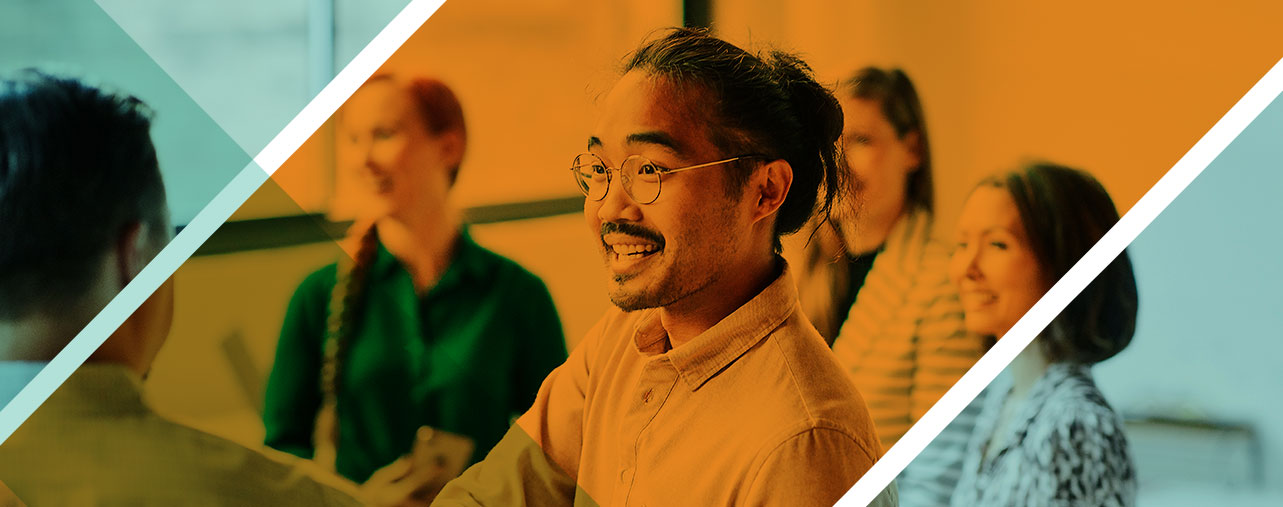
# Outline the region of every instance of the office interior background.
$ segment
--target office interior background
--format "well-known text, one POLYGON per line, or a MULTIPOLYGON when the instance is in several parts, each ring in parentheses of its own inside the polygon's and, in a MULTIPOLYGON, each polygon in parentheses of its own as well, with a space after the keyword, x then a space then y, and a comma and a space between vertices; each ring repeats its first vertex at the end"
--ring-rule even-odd
MULTIPOLYGON (((658 27, 707 23, 735 43, 773 45, 800 52, 824 81, 834 83, 863 65, 902 66, 914 80, 925 106, 935 167, 939 235, 947 238, 958 209, 976 179, 1032 159, 1046 159, 1089 170, 1104 183, 1124 213, 1277 60, 1279 5, 1272 16, 1191 8, 1131 6, 1089 2, 1075 10, 1013 2, 980 6, 946 5, 930 9, 878 2, 613 2, 450 0, 385 64, 389 72, 438 76, 453 87, 463 104, 469 127, 469 148, 453 197, 479 243, 522 264, 549 285, 572 347, 607 308, 603 269, 582 216, 582 200, 565 170, 574 154, 582 151, 593 120, 594 101, 612 85, 621 58, 658 27)), ((185 223, 291 119, 407 3, 403 0, 228 0, 217 3, 98 0, 98 14, 77 2, 24 0, 0 4, 0 40, 5 68, 54 63, 136 92, 159 110, 156 133, 176 224, 185 223), (154 88, 132 75, 155 71, 154 64, 191 98, 154 88), (19 9, 72 27, 55 34, 3 12, 19 9), (140 47, 156 64, 116 61, 109 55, 140 47), (208 118, 168 122, 186 102, 197 105, 208 118), (129 33, 127 38, 98 27, 108 17, 129 33)), ((1132 349, 1098 369, 1100 382, 1117 409, 1132 418, 1129 432, 1141 472, 1143 505, 1171 505, 1170 484, 1212 495, 1225 491, 1260 499, 1283 496, 1283 415, 1277 407, 1278 369, 1270 359, 1282 355, 1277 287, 1283 276, 1276 268, 1254 285, 1231 283, 1244 273, 1214 277, 1199 267, 1168 263, 1170 250, 1206 245, 1225 224, 1201 222, 1192 213, 1190 224, 1171 224, 1169 242, 1133 247, 1143 302, 1141 328, 1132 349), (1253 312, 1207 307, 1206 325, 1180 325, 1182 295, 1235 291, 1253 312), (1170 361, 1197 350, 1198 367, 1174 372, 1170 361)), ((327 124, 176 275, 177 312, 172 336, 149 378, 147 393, 162 413, 250 445, 260 441, 262 392, 286 303, 301 278, 340 255, 333 242, 353 215, 355 176, 334 162, 333 125, 327 124)))

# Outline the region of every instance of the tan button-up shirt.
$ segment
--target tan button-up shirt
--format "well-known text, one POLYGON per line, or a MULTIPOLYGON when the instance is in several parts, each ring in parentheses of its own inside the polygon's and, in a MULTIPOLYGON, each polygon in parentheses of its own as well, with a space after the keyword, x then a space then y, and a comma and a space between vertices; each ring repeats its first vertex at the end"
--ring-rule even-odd
POLYGON ((564 364, 547 377, 533 406, 488 457, 446 488, 437 504, 618 505, 833 505, 882 453, 864 402, 815 329, 797 309, 797 293, 787 269, 765 290, 710 329, 673 350, 655 309, 636 312, 609 311, 564 364))

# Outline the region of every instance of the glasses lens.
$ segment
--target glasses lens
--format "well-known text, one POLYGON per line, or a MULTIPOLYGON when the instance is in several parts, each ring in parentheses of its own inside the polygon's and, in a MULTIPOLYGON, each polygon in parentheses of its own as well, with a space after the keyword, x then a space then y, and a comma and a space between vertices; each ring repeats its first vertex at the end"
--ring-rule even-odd
POLYGON ((603 199, 608 189, 609 181, 608 170, 603 162, 593 154, 581 154, 575 158, 572 167, 572 172, 581 191, 590 199, 598 200, 603 199))
POLYGON ((622 173, 624 187, 635 201, 641 204, 649 204, 656 200, 660 192, 660 170, 650 160, 639 156, 635 156, 630 158, 625 162, 622 173))

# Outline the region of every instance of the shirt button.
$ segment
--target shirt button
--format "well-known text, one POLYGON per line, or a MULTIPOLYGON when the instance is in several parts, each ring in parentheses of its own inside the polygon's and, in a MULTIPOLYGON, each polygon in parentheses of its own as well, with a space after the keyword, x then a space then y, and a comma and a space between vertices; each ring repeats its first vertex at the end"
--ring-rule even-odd
POLYGON ((653 391, 652 389, 647 389, 644 393, 642 397, 643 403, 647 403, 651 400, 653 391))

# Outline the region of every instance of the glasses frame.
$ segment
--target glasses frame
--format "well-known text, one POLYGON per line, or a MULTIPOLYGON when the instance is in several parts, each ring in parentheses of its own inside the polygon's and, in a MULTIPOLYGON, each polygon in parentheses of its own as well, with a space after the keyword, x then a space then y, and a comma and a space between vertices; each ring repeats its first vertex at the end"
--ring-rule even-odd
POLYGON ((662 192, 662 185, 663 175, 718 165, 745 159, 764 158, 763 155, 753 154, 743 155, 721 160, 677 168, 663 168, 648 158, 641 155, 631 155, 617 168, 608 166, 599 156, 590 152, 578 154, 572 161, 572 166, 569 168, 576 183, 576 187, 589 199, 596 201, 603 201, 609 193, 611 184, 613 180, 612 173, 618 172, 622 175, 622 166, 637 158, 645 162, 641 166, 648 164, 653 166, 657 169, 656 176, 656 184, 657 188, 654 198, 644 202, 634 195, 631 184, 620 183, 626 193, 633 201, 643 205, 650 204, 657 201, 662 192), (598 160, 606 170, 606 189, 600 198, 593 199, 589 191, 580 184, 581 178, 577 173, 580 167, 573 162, 585 156, 590 156, 598 160))

